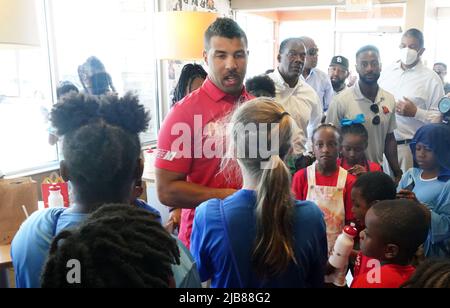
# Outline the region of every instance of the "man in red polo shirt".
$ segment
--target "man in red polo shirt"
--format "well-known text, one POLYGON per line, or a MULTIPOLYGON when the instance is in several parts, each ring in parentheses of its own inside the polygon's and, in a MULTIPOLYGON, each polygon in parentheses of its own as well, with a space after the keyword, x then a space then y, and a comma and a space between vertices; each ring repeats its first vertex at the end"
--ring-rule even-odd
POLYGON ((241 185, 241 178, 237 174, 221 169, 221 162, 226 150, 225 143, 227 118, 239 104, 252 98, 246 91, 243 83, 246 72, 248 56, 246 35, 236 22, 228 18, 218 18, 206 31, 204 36, 205 50, 203 54, 205 61, 209 68, 208 77, 201 88, 193 92, 176 104, 165 119, 160 131, 158 139, 158 154, 155 162, 157 191, 159 199, 164 205, 176 208, 183 208, 180 226, 179 237, 189 249, 195 208, 204 201, 214 198, 222 199, 234 193, 241 185))

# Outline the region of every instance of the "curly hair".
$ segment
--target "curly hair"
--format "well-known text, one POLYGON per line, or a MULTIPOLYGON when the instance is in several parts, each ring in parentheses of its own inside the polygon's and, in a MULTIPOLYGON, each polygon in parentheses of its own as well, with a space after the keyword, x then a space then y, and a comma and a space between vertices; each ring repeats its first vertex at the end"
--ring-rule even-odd
POLYGON ((182 69, 178 82, 174 89, 174 92, 172 102, 172 106, 183 98, 184 98, 188 89, 190 93, 192 83, 194 79, 199 78, 206 79, 207 73, 200 64, 192 64, 190 63, 185 65, 182 69))
POLYGON ((106 203, 114 203, 123 202, 130 193, 130 184, 136 176, 135 172, 139 160, 140 148, 139 133, 143 131, 148 127, 149 115, 139 103, 138 97, 128 93, 122 98, 114 96, 105 96, 99 97, 82 94, 70 94, 63 97, 62 101, 55 105, 51 113, 51 121, 56 130, 58 136, 64 137, 63 142, 64 166, 68 169, 71 182, 76 189, 75 200, 90 204, 97 202, 106 203))
POLYGON ((51 245, 49 256, 41 278, 43 288, 109 288, 126 287, 157 288, 168 287, 172 274, 171 265, 180 263, 180 253, 175 239, 171 237, 157 221, 155 216, 147 211, 128 205, 105 205, 92 213, 88 219, 76 229, 63 231, 56 236, 51 245), (70 260, 78 260, 80 265, 80 280, 72 284, 67 278, 68 270, 67 265, 70 260))

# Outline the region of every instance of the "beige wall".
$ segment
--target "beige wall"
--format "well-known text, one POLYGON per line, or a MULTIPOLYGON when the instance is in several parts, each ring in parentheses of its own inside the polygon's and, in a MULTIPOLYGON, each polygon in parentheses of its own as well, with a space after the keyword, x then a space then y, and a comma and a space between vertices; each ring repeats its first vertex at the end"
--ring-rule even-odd
MULTIPOLYGON (((340 0, 231 0, 231 8, 235 10, 236 9, 243 10, 266 9, 291 8, 307 6, 334 5, 342 4, 344 2, 340 0)), ((407 0, 376 0, 373 2, 384 3, 403 3, 407 0)))

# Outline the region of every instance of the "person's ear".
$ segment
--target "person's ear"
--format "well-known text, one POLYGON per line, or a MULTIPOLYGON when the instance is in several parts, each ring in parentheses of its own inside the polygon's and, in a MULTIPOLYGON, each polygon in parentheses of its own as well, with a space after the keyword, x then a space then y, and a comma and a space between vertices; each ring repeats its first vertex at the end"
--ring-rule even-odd
POLYGON ((346 73, 345 79, 346 79, 350 76, 350 72, 348 70, 346 73))
POLYGON ((384 252, 384 256, 386 260, 391 260, 397 257, 399 253, 399 249, 398 245, 394 244, 386 244, 385 247, 384 252))
POLYGON ((281 56, 282 55, 278 54, 277 59, 280 64, 281 61, 281 56))
POLYGON ((208 59, 208 54, 207 50, 204 50, 203 53, 203 58, 206 64, 209 66, 208 59))
POLYGON ((63 159, 60 163, 60 172, 62 179, 66 182, 70 181, 70 177, 69 173, 70 173, 68 168, 64 160, 63 159))

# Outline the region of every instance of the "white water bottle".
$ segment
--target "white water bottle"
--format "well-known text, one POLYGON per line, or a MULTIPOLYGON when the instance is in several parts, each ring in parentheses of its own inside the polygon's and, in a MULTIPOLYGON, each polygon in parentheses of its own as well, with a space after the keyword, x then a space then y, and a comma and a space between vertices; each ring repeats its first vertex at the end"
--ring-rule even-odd
POLYGON ((353 248, 354 244, 354 238, 358 233, 354 223, 349 226, 345 226, 342 233, 337 237, 332 253, 329 258, 329 262, 333 267, 337 269, 341 269, 347 266, 349 257, 353 248))
POLYGON ((59 186, 54 185, 49 187, 49 193, 48 202, 49 208, 60 208, 64 207, 64 200, 59 186))

